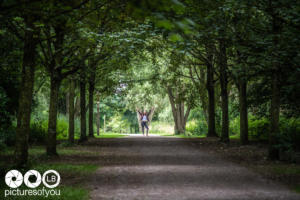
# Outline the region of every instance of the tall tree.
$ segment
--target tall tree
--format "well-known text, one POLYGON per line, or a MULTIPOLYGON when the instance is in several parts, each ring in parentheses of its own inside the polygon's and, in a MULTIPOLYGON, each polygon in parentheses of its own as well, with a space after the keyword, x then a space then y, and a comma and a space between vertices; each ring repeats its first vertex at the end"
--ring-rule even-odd
POLYGON ((207 46, 206 44, 207 57, 207 61, 206 65, 207 69, 207 77, 206 86, 208 94, 208 130, 207 137, 216 137, 217 135, 215 125, 215 93, 214 89, 215 85, 214 82, 215 82, 214 78, 214 74, 213 55, 213 50, 214 45, 210 44, 208 44, 207 46))
POLYGON ((222 122, 221 141, 227 143, 229 142, 229 113, 228 108, 229 104, 228 99, 228 92, 227 88, 228 86, 228 77, 227 73, 228 73, 227 61, 226 46, 226 41, 223 39, 219 39, 219 44, 218 61, 220 76, 221 96, 222 102, 221 106, 222 110, 222 122))
POLYGON ((92 69, 91 72, 89 79, 89 105, 88 103, 89 107, 89 137, 94 137, 93 121, 94 117, 94 99, 95 83, 95 67, 91 66, 92 69))
POLYGON ((238 84, 239 98, 239 103, 240 121, 240 140, 242 145, 248 144, 248 118, 247 93, 247 81, 242 79, 240 79, 238 84))
POLYGON ((83 142, 87 140, 86 129, 86 74, 85 69, 86 71, 84 64, 83 65, 81 68, 80 75, 80 111, 80 142, 83 142))
POLYGON ((71 144, 74 143, 74 132, 75 126, 74 122, 75 114, 74 104, 75 94, 75 80, 72 78, 70 78, 69 89, 69 120, 68 137, 69 141, 71 144))
POLYGON ((175 94, 170 86, 168 86, 167 89, 167 91, 170 102, 172 108, 172 112, 175 124, 174 131, 175 129, 175 134, 184 134, 185 132, 186 124, 191 108, 191 104, 188 104, 186 110, 185 107, 185 102, 180 90, 178 92, 178 88, 175 94))
POLYGON ((15 149, 15 161, 16 165, 21 166, 27 163, 28 155, 28 142, 30 130, 31 109, 32 103, 33 92, 34 82, 34 76, 36 61, 36 47, 38 43, 38 29, 34 26, 35 17, 29 14, 24 17, 25 26, 26 26, 24 38, 23 60, 22 65, 22 82, 20 90, 18 111, 17 118, 16 140, 15 149))
MULTIPOLYGON (((280 105, 280 89, 281 91, 280 82, 280 70, 281 66, 280 61, 276 60, 275 58, 271 64, 271 73, 272 71, 271 80, 271 99, 270 116, 271 128, 269 138, 269 158, 273 160, 278 159, 279 157, 279 152, 277 148, 275 146, 278 142, 277 140, 279 132, 279 127, 280 105)), ((269 6, 271 18, 272 28, 273 37, 272 39, 273 45, 276 51, 279 51, 278 47, 279 45, 279 40, 281 29, 281 24, 278 18, 278 14, 275 10, 274 6, 272 1, 270 1, 270 5, 269 6)))
MULTIPOLYGON (((61 53, 54 57, 53 57, 49 64, 47 66, 48 71, 49 69, 50 77, 50 99, 49 112, 48 127, 47 154, 50 155, 57 155, 56 148, 56 128, 57 124, 58 102, 58 97, 60 85, 63 78, 61 74, 62 68, 61 69, 62 61, 63 58, 61 53)), ((56 35, 56 40, 53 42, 54 50, 56 54, 62 50, 65 36, 64 28, 66 23, 65 21, 57 24, 54 26, 54 30, 56 35)), ((47 32, 46 36, 50 37, 50 26, 47 32)), ((52 49, 50 41, 48 41, 48 49, 52 49)))
POLYGON ((101 135, 100 134, 100 96, 98 92, 97 94, 97 100, 96 104, 97 108, 97 113, 96 117, 97 115, 96 120, 97 132, 97 136, 101 135))

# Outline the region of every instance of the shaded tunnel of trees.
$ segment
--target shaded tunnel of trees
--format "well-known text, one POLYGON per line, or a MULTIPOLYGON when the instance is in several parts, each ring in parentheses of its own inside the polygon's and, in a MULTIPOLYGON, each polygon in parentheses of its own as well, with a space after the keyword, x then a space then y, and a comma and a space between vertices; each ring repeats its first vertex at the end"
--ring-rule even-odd
MULTIPOLYGON (((47 114, 46 152, 48 156, 57 156, 57 121, 59 113, 65 113, 68 118, 68 131, 67 140, 71 143, 75 143, 75 118, 80 119, 80 134, 77 142, 84 142, 99 132, 103 120, 101 102, 105 101, 112 109, 119 110, 126 107, 126 113, 134 122, 130 128, 138 131, 135 108, 149 109, 155 106, 155 113, 161 113, 164 108, 169 106, 175 134, 187 134, 187 122, 194 116, 199 116, 207 128, 202 133, 209 137, 219 137, 221 142, 229 143, 233 123, 237 126, 234 130, 239 136, 241 144, 246 145, 252 137, 249 130, 256 135, 263 135, 269 146, 269 158, 273 160, 279 159, 280 152, 286 151, 299 152, 300 141, 299 128, 300 123, 299 119, 300 31, 299 1, 289 0, 260 0, 256 1, 238 0, 220 0, 216 1, 196 0, 170 0, 162 1, 154 0, 130 1, 116 0, 103 0, 41 1, 14 0, 0 2, 0 37, 1 43, 0 54, 0 149, 10 144, 15 146, 14 160, 17 167, 27 165, 29 143, 34 135, 32 121, 38 121, 41 113, 47 114)), ((108 115, 107 121, 112 119, 108 115)))

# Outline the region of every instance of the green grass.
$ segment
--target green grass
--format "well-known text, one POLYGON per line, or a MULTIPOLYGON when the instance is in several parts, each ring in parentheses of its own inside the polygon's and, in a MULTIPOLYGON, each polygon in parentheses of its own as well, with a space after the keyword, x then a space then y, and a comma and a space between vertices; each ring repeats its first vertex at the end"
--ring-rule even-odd
POLYGON ((172 133, 163 133, 159 132, 157 133, 153 133, 151 134, 156 134, 162 136, 174 137, 181 138, 204 138, 207 136, 203 135, 196 135, 186 134, 182 134, 176 135, 172 133))
POLYGON ((296 166, 288 166, 290 167, 284 166, 274 166, 272 169, 272 170, 275 174, 282 175, 295 175, 300 176, 300 167, 295 165, 296 166))
MULTIPOLYGON (((41 174, 50 169, 53 169, 57 171, 62 175, 62 174, 66 173, 70 174, 74 176, 85 176, 90 174, 94 172, 98 167, 97 165, 87 164, 79 164, 73 165, 75 164, 57 163, 53 163, 49 164, 43 163, 32 167, 32 169, 34 169, 40 172, 41 174)), ((79 185, 73 186, 65 185, 61 185, 54 189, 60 189, 61 195, 59 196, 48 196, 48 198, 43 197, 39 196, 20 196, 18 197, 14 196, 6 197, 5 199, 22 199, 29 200, 50 199, 57 200, 55 199, 68 200, 70 199, 75 200, 87 200, 88 198, 89 191, 81 186, 79 185)), ((1 182, 0 187, 0 199, 4 199, 4 195, 4 190, 8 188, 4 182, 4 178, 1 182)), ((28 189, 24 184, 18 189, 28 189)), ((42 189, 42 185, 38 187, 42 189)))
MULTIPOLYGON (((0 183, 0 199, 19 200, 17 199, 34 200, 47 199, 56 200, 60 199, 61 200, 70 200, 68 199, 77 200, 87 200, 88 198, 89 191, 85 188, 80 185, 59 185, 56 189, 60 189, 61 196, 48 196, 48 198, 40 196, 28 196, 30 195, 22 196, 16 196, 4 197, 4 190, 9 188, 4 182, 3 178, 0 183)), ((34 169, 38 171, 42 174, 46 171, 50 169, 56 170, 63 178, 65 174, 66 175, 74 177, 78 176, 79 177, 84 177, 91 174, 97 170, 99 166, 98 165, 82 163, 78 164, 60 163, 41 163, 38 159, 33 162, 30 169, 34 169)), ((91 153, 95 154, 93 152, 80 151, 80 149, 63 149, 58 149, 58 153, 62 155, 74 155, 91 153)), ((33 148, 28 151, 33 156, 38 156, 44 154, 45 152, 44 148, 39 146, 33 148)), ((14 150, 10 149, 4 153, 10 155, 11 155, 14 150)), ((28 189, 24 184, 18 189, 28 189)), ((42 189, 43 185, 41 185, 38 187, 42 189)), ((9 170, 7 167, 5 171, 9 170)), ((24 174, 26 170, 22 173, 24 174)))
POLYGON ((162 136, 174 137, 179 138, 204 138, 207 136, 205 135, 196 135, 188 134, 190 133, 176 135, 172 133, 158 132, 154 133, 150 133, 152 134, 156 134, 162 136))
POLYGON ((230 135, 230 139, 240 139, 240 135, 238 134, 234 135, 230 135))
POLYGON ((182 134, 178 135, 174 135, 175 137, 182 138, 204 138, 207 136, 203 135, 189 135, 182 134))
POLYGON ((94 172, 98 167, 97 165, 89 164, 73 164, 59 163, 55 163, 47 164, 49 163, 46 163, 42 164, 38 164, 32 168, 42 173, 50 169, 53 169, 60 173, 65 173, 77 175, 88 175, 94 172))
POLYGON ((94 133, 95 138, 121 138, 126 136, 126 134, 114 133, 109 132, 107 133, 100 133, 100 135, 99 136, 95 134, 94 133))
POLYGON ((154 134, 162 136, 169 136, 171 137, 176 136, 172 133, 158 132, 153 133, 155 132, 152 133, 150 134, 154 134))
MULTIPOLYGON (((86 151, 78 149, 71 147, 65 148, 67 147, 61 147, 59 144, 57 148, 57 153, 60 155, 97 155, 98 153, 99 152, 86 151)), ((36 157, 40 156, 45 155, 46 152, 45 147, 41 146, 35 146, 30 148, 29 149, 29 157, 36 157)), ((1 153, 1 155, 8 156, 12 156, 14 153, 14 148, 7 148, 6 151, 1 153)))

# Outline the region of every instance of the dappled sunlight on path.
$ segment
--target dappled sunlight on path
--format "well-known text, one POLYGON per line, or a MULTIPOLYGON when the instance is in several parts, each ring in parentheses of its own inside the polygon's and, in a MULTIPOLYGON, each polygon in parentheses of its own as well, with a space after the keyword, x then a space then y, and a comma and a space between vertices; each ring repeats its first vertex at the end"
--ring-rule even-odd
POLYGON ((265 179, 243 167, 227 161, 216 155, 208 152, 194 145, 192 140, 169 137, 158 137, 156 136, 144 137, 134 135, 129 137, 115 139, 95 140, 88 142, 91 146, 95 145, 99 148, 100 154, 98 163, 101 167, 97 170, 91 181, 90 185, 92 190, 91 199, 166 199, 174 200, 191 199, 212 200, 271 199, 293 200, 299 199, 300 196, 290 191, 282 185, 276 184, 265 179))

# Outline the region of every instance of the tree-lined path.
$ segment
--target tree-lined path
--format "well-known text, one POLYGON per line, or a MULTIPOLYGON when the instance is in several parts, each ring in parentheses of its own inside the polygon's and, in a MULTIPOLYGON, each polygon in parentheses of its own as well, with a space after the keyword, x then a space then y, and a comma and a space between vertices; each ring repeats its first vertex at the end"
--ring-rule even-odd
POLYGON ((100 151, 99 163, 101 166, 92 177, 88 184, 93 188, 90 194, 91 199, 176 199, 180 200, 185 199, 222 200, 247 199, 277 199, 288 200, 299 199, 299 195, 291 192, 285 187, 267 180, 243 167, 225 160, 218 155, 208 152, 196 143, 197 139, 187 139, 164 137, 132 137, 111 139, 95 140, 91 140, 86 144, 91 147, 94 146, 100 151))
MULTIPOLYGON (((0 2, 0 175, 0 198, 11 184, 6 184, 5 177, 10 170, 18 170, 23 173, 29 169, 39 169, 41 173, 52 169, 61 174, 61 196, 53 196, 52 200, 127 199, 209 199, 213 200, 224 199, 278 199, 291 200, 300 198, 287 189, 300 193, 300 112, 299 89, 300 65, 300 1, 292 0, 216 0, 74 0, 70 1, 6 0, 0 2), (142 138, 143 127, 147 129, 146 134, 158 134, 142 138), (270 180, 275 180, 287 187, 281 186, 270 180)), ((23 195, 31 200, 41 200, 40 196, 23 195)), ((38 186, 38 175, 35 181, 38 186)))

